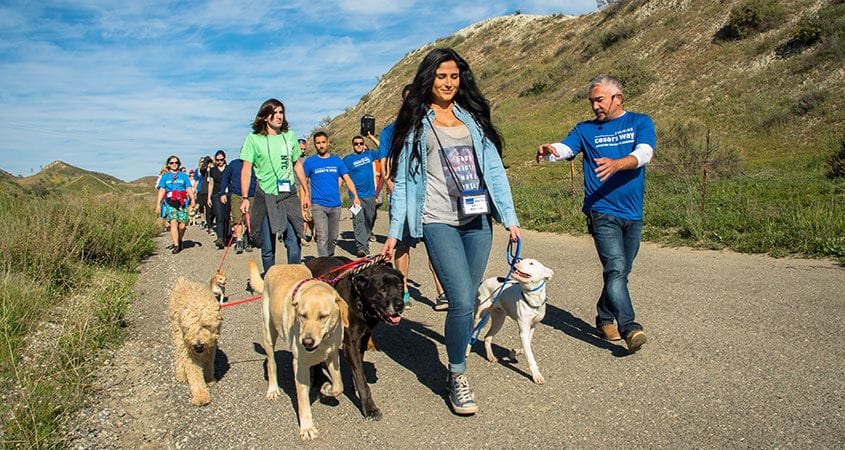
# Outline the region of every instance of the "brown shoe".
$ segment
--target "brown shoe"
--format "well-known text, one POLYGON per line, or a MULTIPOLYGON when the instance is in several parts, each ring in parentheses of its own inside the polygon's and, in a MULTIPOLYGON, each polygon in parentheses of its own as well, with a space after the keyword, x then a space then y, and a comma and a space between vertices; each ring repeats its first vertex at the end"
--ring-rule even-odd
POLYGON ((633 353, 639 350, 641 346, 647 342, 647 338, 645 333, 641 330, 637 329, 632 331, 628 333, 625 339, 629 352, 633 353))
POLYGON ((600 334, 602 335, 604 339, 611 341, 617 341, 622 340, 616 326, 612 323, 602 325, 599 329, 600 334))

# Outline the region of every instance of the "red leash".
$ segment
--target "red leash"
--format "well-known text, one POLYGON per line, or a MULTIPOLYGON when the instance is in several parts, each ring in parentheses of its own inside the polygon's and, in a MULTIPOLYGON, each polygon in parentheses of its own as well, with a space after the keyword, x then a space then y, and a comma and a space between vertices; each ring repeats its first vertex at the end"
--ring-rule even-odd
POLYGON ((221 308, 224 308, 234 306, 245 303, 257 300, 263 298, 261 297, 263 296, 259 295, 258 296, 248 297, 248 298, 232 302, 228 302, 223 304, 221 304, 221 308))
MULTIPOLYGON (((235 233, 233 232, 226 246, 223 256, 217 269, 217 272, 220 272, 222 270, 223 264, 230 248, 230 247, 235 235, 235 233)), ((239 226, 242 222, 244 218, 243 214, 235 226, 235 227, 239 226)))

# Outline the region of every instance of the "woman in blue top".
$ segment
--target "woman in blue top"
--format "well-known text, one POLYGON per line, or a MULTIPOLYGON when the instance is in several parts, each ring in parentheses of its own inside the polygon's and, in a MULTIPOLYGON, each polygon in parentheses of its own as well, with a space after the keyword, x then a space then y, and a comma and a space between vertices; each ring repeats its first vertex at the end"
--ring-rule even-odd
POLYGON ((180 172, 181 161, 174 154, 167 158, 167 172, 161 175, 157 184, 158 191, 156 213, 161 214, 170 225, 170 231, 173 242, 172 254, 179 253, 182 249, 182 241, 188 220, 188 211, 189 199, 193 192, 190 180, 186 173, 180 172))
POLYGON ((395 182, 391 197, 391 217, 389 235, 381 254, 389 255, 406 233, 412 238, 422 238, 436 273, 450 301, 445 324, 445 335, 449 364, 447 381, 450 403, 456 414, 475 414, 477 406, 466 376, 466 348, 472 330, 473 310, 478 288, 486 266, 492 241, 491 216, 509 229, 511 240, 517 240, 520 232, 509 185, 501 159, 502 139, 492 124, 489 104, 477 87, 468 63, 452 49, 440 48, 431 51, 420 64, 411 89, 398 114, 390 144, 391 176, 395 182))

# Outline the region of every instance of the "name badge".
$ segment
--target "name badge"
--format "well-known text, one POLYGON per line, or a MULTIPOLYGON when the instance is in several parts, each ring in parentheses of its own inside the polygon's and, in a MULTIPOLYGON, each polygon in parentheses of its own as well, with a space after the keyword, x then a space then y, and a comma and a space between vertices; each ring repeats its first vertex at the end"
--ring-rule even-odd
POLYGON ((277 180, 277 184, 278 192, 281 193, 287 193, 291 192, 291 184, 290 180, 283 180, 279 179, 281 180, 277 180))
POLYGON ((487 197, 487 190, 469 190, 461 192, 461 204, 460 202, 462 213, 466 216, 490 213, 489 212, 489 207, 487 197))

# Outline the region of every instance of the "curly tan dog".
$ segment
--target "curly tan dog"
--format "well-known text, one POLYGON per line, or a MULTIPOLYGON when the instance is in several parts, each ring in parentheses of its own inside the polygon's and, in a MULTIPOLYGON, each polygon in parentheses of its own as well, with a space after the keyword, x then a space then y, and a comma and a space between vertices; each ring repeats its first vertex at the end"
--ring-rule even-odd
POLYGON ((176 379, 180 382, 187 381, 191 395, 191 403, 200 406, 210 403, 211 397, 206 384, 214 382, 214 364, 222 318, 219 305, 209 287, 179 277, 171 293, 168 310, 174 354, 176 379))

